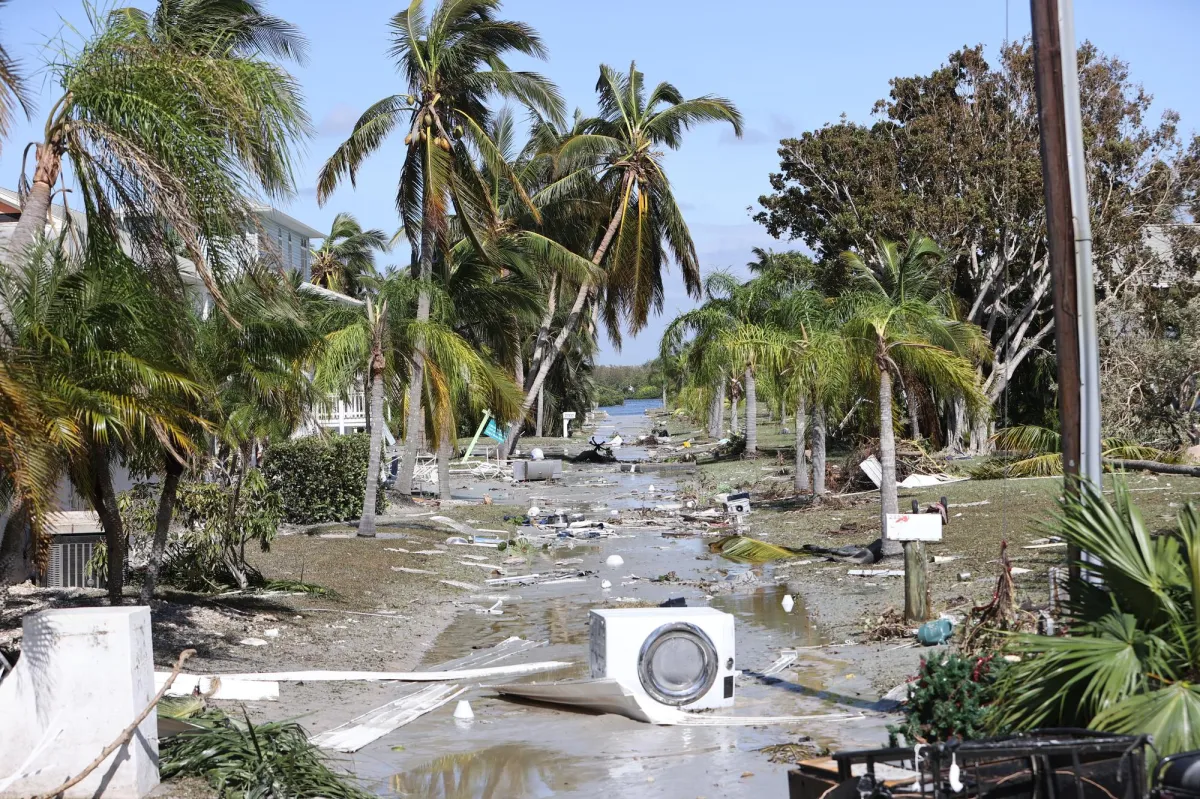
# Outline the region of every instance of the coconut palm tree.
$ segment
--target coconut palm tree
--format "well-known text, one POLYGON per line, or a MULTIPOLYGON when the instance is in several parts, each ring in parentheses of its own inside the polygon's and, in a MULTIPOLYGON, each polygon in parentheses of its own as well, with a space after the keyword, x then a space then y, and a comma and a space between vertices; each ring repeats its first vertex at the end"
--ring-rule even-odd
POLYGON ((943 284, 945 256, 933 241, 914 233, 904 245, 881 240, 869 265, 858 253, 846 252, 842 258, 855 275, 856 291, 842 299, 847 319, 841 330, 862 384, 876 386, 879 406, 881 479, 881 502, 884 526, 883 551, 885 557, 900 554, 902 546, 886 536, 886 515, 898 513, 895 439, 893 413, 893 380, 901 375, 914 377, 947 394, 960 393, 973 409, 984 403, 974 365, 989 352, 986 338, 976 325, 958 321, 953 296, 943 284))
POLYGON ((104 247, 127 236, 138 261, 178 283, 180 250, 190 259, 218 304, 223 303, 217 278, 231 255, 224 243, 243 232, 253 219, 247 194, 256 191, 274 199, 289 196, 293 190, 290 148, 310 130, 297 85, 286 71, 262 55, 263 47, 297 53, 303 46, 297 34, 276 19, 257 13, 256 2, 166 0, 152 16, 133 11, 117 12, 96 21, 96 29, 80 49, 51 66, 62 93, 49 109, 41 141, 33 143, 33 173, 30 181, 23 166, 20 185, 24 208, 9 245, 12 253, 24 252, 46 227, 55 183, 68 161, 87 215, 89 244, 104 247), (243 13, 208 14, 212 9, 236 7, 243 13), (196 19, 207 20, 200 28, 190 24, 196 19))
POLYGON ((1200 689, 1195 678, 1200 672, 1200 513, 1190 504, 1179 510, 1174 531, 1151 530, 1131 500, 1127 487, 1117 479, 1111 503, 1095 485, 1081 481, 1079 494, 1066 499, 1053 529, 1075 548, 1097 556, 1080 565, 1085 576, 1071 580, 1065 595, 1065 637, 1022 635, 1008 645, 1022 659, 1005 670, 999 684, 997 722, 1008 728, 1082 727, 1116 733, 1153 735, 1156 751, 1163 756, 1200 747, 1200 689))
MULTIPOLYGON (((474 153, 523 194, 519 180, 512 174, 488 133, 491 116, 486 101, 493 93, 514 100, 554 120, 561 118, 562 101, 556 88, 539 74, 510 70, 502 59, 510 52, 544 59, 546 52, 536 32, 526 24, 498 19, 499 0, 445 0, 426 16, 422 0, 415 0, 391 19, 392 54, 405 80, 405 93, 387 97, 364 111, 346 142, 340 145, 323 168, 318 181, 318 201, 323 203, 344 177, 353 182, 362 163, 398 125, 406 124, 406 152, 399 182, 397 204, 408 240, 414 245, 414 277, 427 284, 431 279, 436 251, 447 252, 453 244, 448 215, 453 204, 456 225, 477 248, 484 249, 487 231, 495 228, 496 210, 487 184, 474 161, 474 153)), ((408 388, 406 434, 398 484, 401 494, 410 494, 417 450, 423 388, 424 346, 418 340, 413 375, 408 388)), ((429 320, 430 291, 422 291, 416 310, 417 323, 429 320)), ((535 216, 536 208, 524 198, 535 216)))
POLYGON ((112 480, 111 463, 152 439, 164 447, 177 450, 180 459, 196 447, 191 433, 205 422, 193 410, 202 401, 203 389, 194 380, 175 371, 161 344, 172 337, 170 315, 162 313, 162 304, 147 276, 117 251, 93 262, 75 260, 45 242, 31 249, 15 268, 0 267, 0 292, 12 316, 4 330, 11 343, 36 356, 37 384, 79 434, 80 444, 58 452, 58 461, 99 516, 105 534, 110 601, 120 603, 123 584, 125 537, 112 480))
MULTIPOLYGON (((534 196, 539 205, 559 201, 595 184, 602 189, 607 218, 596 234, 591 263, 604 266, 605 318, 611 335, 619 332, 619 319, 623 313, 634 333, 643 327, 652 309, 661 310, 663 298, 662 271, 669 256, 679 263, 687 290, 695 297, 701 294, 700 268, 690 232, 675 199, 663 163, 665 149, 679 149, 685 131, 703 122, 728 122, 739 138, 743 129, 741 115, 729 100, 711 95, 687 99, 670 83, 659 83, 647 95, 643 75, 632 63, 627 74, 602 64, 597 85, 599 115, 583 124, 583 132, 566 140, 556 153, 560 176, 534 196)), ((594 277, 580 283, 566 320, 553 340, 539 332, 541 346, 535 351, 526 382, 522 411, 512 435, 515 439, 553 364, 584 315, 586 305, 599 300, 600 282, 594 277)))
POLYGON ((312 251, 311 264, 311 282, 357 299, 362 299, 366 284, 377 277, 375 266, 375 252, 386 252, 389 247, 389 239, 383 231, 376 229, 364 230, 356 219, 350 214, 342 212, 335 217, 329 233, 320 246, 312 251))

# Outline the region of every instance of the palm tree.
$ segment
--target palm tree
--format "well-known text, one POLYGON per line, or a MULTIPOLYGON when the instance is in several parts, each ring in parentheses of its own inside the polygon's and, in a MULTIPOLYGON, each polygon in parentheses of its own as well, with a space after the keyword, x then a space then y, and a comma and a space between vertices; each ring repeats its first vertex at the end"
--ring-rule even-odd
POLYGON ((1163 756, 1200 747, 1200 689, 1195 678, 1200 672, 1200 513, 1190 504, 1178 510, 1176 529, 1166 532, 1149 529, 1123 482, 1117 480, 1111 504, 1096 485, 1081 481, 1079 495, 1065 500, 1054 530, 1076 549, 1097 556, 1080 565, 1084 575, 1069 582, 1064 617, 1067 637, 1019 635, 1009 645, 1022 659, 1005 670, 999 684, 997 723, 1009 728, 1082 727, 1120 734, 1152 734, 1157 752, 1163 756))
POLYGON ((877 245, 875 258, 869 266, 858 253, 848 252, 842 257, 855 275, 858 292, 843 298, 848 318, 842 329, 849 351, 864 384, 877 386, 879 407, 883 552, 885 556, 899 555, 903 547, 886 536, 886 515, 898 513, 895 440, 893 414, 893 379, 901 375, 910 376, 947 393, 961 393, 972 409, 984 403, 974 365, 989 352, 985 337, 976 325, 957 321, 953 296, 942 284, 945 256, 932 240, 913 234, 904 246, 884 240, 877 245))
POLYGON ((311 266, 311 282, 357 299, 362 299, 367 283, 377 277, 375 266, 375 252, 386 252, 389 247, 388 237, 383 231, 376 229, 364 230, 355 218, 347 213, 339 213, 334 219, 329 233, 320 246, 312 251, 311 266))
MULTIPOLYGON (((698 308, 680 315, 666 328, 660 349, 660 357, 668 357, 671 352, 681 350, 684 337, 691 334, 690 361, 693 372, 704 386, 723 381, 726 367, 742 374, 742 385, 745 397, 745 413, 746 457, 755 458, 757 447, 757 373, 764 357, 779 358, 785 345, 776 332, 766 329, 766 315, 772 303, 778 300, 778 284, 769 280, 756 280, 740 283, 729 272, 719 271, 709 275, 705 282, 706 302, 698 308)), ((733 410, 736 418, 736 399, 733 410)), ((734 432, 738 429, 735 417, 734 432)))
POLYGON ((32 182, 22 169, 20 185, 24 209, 10 241, 10 252, 20 253, 31 245, 48 222, 51 196, 65 160, 69 161, 87 214, 89 245, 106 246, 127 234, 140 263, 178 281, 180 248, 188 256, 218 304, 223 302, 216 277, 230 256, 225 242, 244 231, 253 218, 247 192, 257 190, 272 198, 289 196, 293 190, 290 148, 310 130, 297 85, 286 71, 260 55, 264 48, 292 54, 302 51, 303 42, 286 24, 257 12, 257 3, 231 0, 163 0, 154 16, 128 10, 107 15, 79 51, 51 67, 63 93, 50 109, 41 141, 34 143, 32 182))
MULTIPOLYGON (((660 83, 646 94, 643 75, 633 63, 625 74, 602 64, 597 85, 599 116, 584 123, 582 132, 564 141, 557 154, 561 175, 534 197, 542 205, 566 198, 595 183, 602 190, 608 218, 591 255, 592 265, 606 265, 603 283, 607 286, 605 316, 611 334, 619 330, 618 320, 624 312, 634 333, 643 327, 652 308, 661 309, 663 298, 662 270, 669 254, 680 266, 688 292, 697 298, 701 292, 700 268, 690 232, 675 199, 663 165, 664 149, 679 149, 684 131, 704 122, 729 122, 739 138, 743 129, 741 115, 728 99, 707 95, 688 100, 670 83, 660 83)), ((567 318, 552 343, 542 332, 527 377, 522 408, 511 438, 515 439, 550 370, 583 316, 586 305, 597 300, 599 280, 591 277, 581 282, 567 318)))
POLYGON ((57 453, 73 483, 98 514, 105 533, 110 601, 120 603, 123 585, 125 537, 111 475, 112 462, 152 439, 162 446, 177 451, 179 460, 196 447, 191 432, 204 421, 192 411, 202 400, 202 387, 171 368, 170 359, 163 357, 162 342, 172 337, 170 315, 164 313, 151 281, 127 259, 114 252, 94 263, 73 260, 46 243, 29 250, 16 269, 0 268, 0 291, 12 317, 5 330, 8 340, 36 357, 37 383, 72 428, 79 431, 80 444, 57 453))
MULTIPOLYGON (((399 181, 397 204, 408 240, 414 245, 414 276, 425 285, 431 280, 436 249, 446 253, 450 248, 449 205, 453 203, 456 224, 478 249, 484 249, 487 231, 495 228, 496 211, 488 185, 474 162, 474 152, 523 195, 519 180, 512 174, 489 134, 491 114, 485 102, 493 93, 512 99, 557 121, 562 115, 562 102, 556 88, 539 74, 510 70, 502 59, 510 52, 544 59, 546 52, 536 32, 525 24, 495 18, 500 0, 443 0, 427 18, 422 0, 414 0, 391 19, 392 55, 405 79, 405 92, 379 101, 364 112, 346 142, 340 145, 323 168, 318 183, 318 201, 324 203, 344 176, 353 182, 362 163, 400 123, 407 123, 406 154, 399 181)), ((417 340, 413 374, 408 386, 406 432, 398 490, 409 495, 417 451, 423 387, 424 344, 417 340)), ((416 307, 416 322, 425 323, 430 317, 430 292, 422 290, 416 307)), ((536 216, 536 210, 525 196, 526 203, 536 216)))
MULTIPOLYGON (((266 440, 287 438, 303 424, 317 397, 303 367, 320 340, 307 322, 294 285, 267 264, 247 264, 237 278, 223 285, 229 315, 214 314, 203 320, 190 313, 175 326, 191 323, 186 349, 177 356, 177 367, 205 386, 207 400, 200 408, 206 424, 192 436, 209 433, 232 491, 227 510, 227 524, 233 528, 244 482, 253 467, 253 449, 266 440)), ((163 474, 153 537, 141 593, 143 604, 152 598, 173 518, 180 480, 189 465, 176 449, 160 447, 151 455, 161 466, 163 474)), ((243 588, 249 579, 240 564, 228 563, 229 570, 243 588)))
MULTIPOLYGON (((54 489, 58 475, 57 453, 79 450, 83 441, 80 432, 72 419, 61 413, 59 404, 38 385, 36 356, 3 343, 0 347, 0 510, 8 516, 8 524, 0 533, 0 607, 4 607, 8 584, 24 582, 31 566, 45 568, 49 542, 43 531, 46 517, 55 507, 54 489)), ((0 292, 0 299, 7 300, 8 294, 0 292)))

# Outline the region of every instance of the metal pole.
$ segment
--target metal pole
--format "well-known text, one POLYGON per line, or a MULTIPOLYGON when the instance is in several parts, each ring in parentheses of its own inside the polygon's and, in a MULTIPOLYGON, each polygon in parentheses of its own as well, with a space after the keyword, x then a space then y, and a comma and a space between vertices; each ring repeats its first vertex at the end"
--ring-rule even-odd
POLYGON ((1080 473, 1098 490, 1101 486, 1102 471, 1099 360, 1092 261, 1092 239, 1080 102, 1073 16, 1073 0, 1059 0, 1065 118, 1076 258, 1076 279, 1081 380, 1081 414, 1080 473))
MULTIPOLYGON (((1060 420, 1064 474, 1067 492, 1076 492, 1081 460, 1081 384, 1078 296, 1067 145, 1061 41, 1057 0, 1031 0, 1032 34, 1043 177, 1046 207, 1047 241, 1051 272, 1058 378, 1060 420)), ((1071 546, 1067 557, 1073 565, 1079 558, 1079 552, 1071 546)), ((1077 566, 1071 565, 1072 576, 1077 576, 1077 566)))

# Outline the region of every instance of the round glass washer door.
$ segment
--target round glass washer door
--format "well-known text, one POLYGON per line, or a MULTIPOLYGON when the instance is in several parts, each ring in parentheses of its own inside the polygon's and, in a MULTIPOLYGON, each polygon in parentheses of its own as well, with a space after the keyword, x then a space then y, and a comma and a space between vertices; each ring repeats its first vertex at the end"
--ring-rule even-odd
POLYGON ((694 702, 704 695, 714 684, 719 668, 718 654, 710 638, 699 628, 689 623, 678 622, 666 624, 658 628, 646 639, 639 654, 638 673, 641 684, 651 697, 664 704, 677 706, 694 702))

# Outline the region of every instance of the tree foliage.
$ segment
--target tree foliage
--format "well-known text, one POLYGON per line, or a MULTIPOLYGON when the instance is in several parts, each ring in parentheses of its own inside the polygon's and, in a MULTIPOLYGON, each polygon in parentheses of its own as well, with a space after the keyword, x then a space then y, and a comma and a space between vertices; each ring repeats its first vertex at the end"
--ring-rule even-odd
MULTIPOLYGON (((848 275, 838 256, 842 251, 868 248, 870 238, 900 239, 915 229, 944 245, 950 257, 945 278, 957 297, 963 320, 981 325, 996 356, 984 369, 984 390, 995 403, 1017 369, 1036 353, 1052 347, 1048 267, 1031 48, 1026 41, 1004 46, 993 65, 985 59, 982 45, 953 52, 945 65, 929 74, 892 79, 889 97, 876 103, 868 125, 842 120, 780 142, 781 170, 771 176, 772 193, 759 198, 763 208, 756 217, 772 235, 803 240, 817 255, 829 281, 840 283, 848 275)), ((1128 282, 1149 283, 1194 259, 1194 230, 1177 225, 1200 184, 1196 158, 1200 143, 1187 148, 1179 135, 1177 114, 1167 111, 1157 123, 1147 119, 1152 97, 1130 78, 1127 65, 1086 42, 1078 49, 1080 84, 1098 292, 1102 297, 1128 282), (1154 246, 1145 233, 1155 229, 1166 246, 1154 246)))

